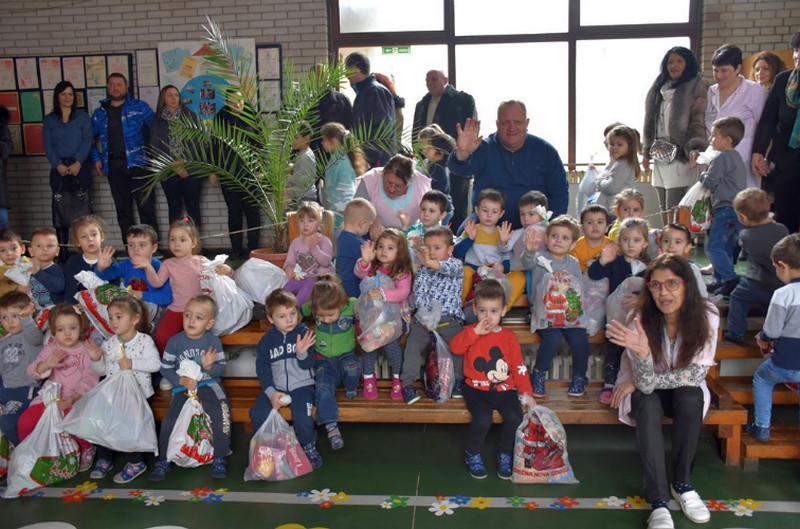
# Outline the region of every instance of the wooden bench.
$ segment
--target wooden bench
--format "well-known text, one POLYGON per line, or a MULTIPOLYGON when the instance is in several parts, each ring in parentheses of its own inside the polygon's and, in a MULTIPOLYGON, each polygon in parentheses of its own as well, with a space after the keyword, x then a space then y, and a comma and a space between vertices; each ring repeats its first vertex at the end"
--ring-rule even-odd
POLYGON ((759 459, 800 459, 800 426, 793 424, 772 424, 770 431, 770 441, 766 442, 759 441, 744 432, 742 436, 741 465, 746 470, 758 470, 759 459))

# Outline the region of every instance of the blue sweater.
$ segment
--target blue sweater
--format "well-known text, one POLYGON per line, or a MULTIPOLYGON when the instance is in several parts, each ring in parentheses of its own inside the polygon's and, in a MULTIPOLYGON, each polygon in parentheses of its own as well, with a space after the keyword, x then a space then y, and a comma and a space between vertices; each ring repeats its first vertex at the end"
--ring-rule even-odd
POLYGON ((207 385, 214 383, 218 384, 225 371, 226 361, 222 344, 219 338, 209 332, 197 339, 189 338, 183 330, 169 339, 165 348, 160 371, 161 375, 172 383, 174 387, 172 392, 176 394, 187 390, 180 384, 180 376, 176 373, 182 361, 187 360, 193 361, 202 367, 202 352, 207 351, 213 347, 217 352, 217 361, 207 370, 203 370, 201 379, 198 383, 198 388, 207 385))
POLYGON ((43 307, 52 304, 58 304, 64 302, 65 284, 65 275, 63 270, 58 265, 54 264, 32 275, 47 293, 42 292, 33 282, 31 283, 32 293, 43 307), (48 293, 51 303, 46 302, 42 303, 43 299, 47 297, 48 293))
POLYGON ((273 325, 262 338, 259 342, 257 348, 256 371, 262 389, 269 398, 277 391, 287 393, 299 388, 315 384, 313 367, 315 362, 314 350, 313 346, 304 353, 297 352, 296 347, 298 336, 302 336, 310 329, 305 323, 299 323, 291 332, 284 334, 273 325))
MULTIPOLYGON (((47 159, 53 169, 60 164, 70 160, 79 161, 83 166, 87 163, 94 138, 92 122, 89 116, 81 110, 75 110, 66 124, 54 113, 50 113, 45 117, 43 125, 43 141, 47 159)), ((82 182, 81 188, 88 188, 91 183, 90 172, 88 181, 82 182)), ((81 173, 78 178, 84 177, 81 173)))
MULTIPOLYGON (((97 270, 97 265, 94 265, 93 270, 101 279, 111 282, 121 279, 124 281, 125 286, 133 286, 135 290, 141 290, 143 293, 141 300, 154 303, 160 306, 166 306, 171 304, 173 300, 172 291, 168 280, 159 288, 153 288, 147 281, 145 270, 134 268, 129 258, 119 263, 112 263, 110 267, 102 271, 97 270)), ((161 263, 158 259, 152 258, 151 263, 156 272, 160 270, 161 263)))
POLYGON ((361 245, 366 240, 362 237, 350 232, 342 231, 337 238, 336 272, 342 281, 345 291, 349 297, 354 297, 358 298, 360 295, 360 284, 361 280, 356 276, 354 271, 356 263, 361 257, 361 245))

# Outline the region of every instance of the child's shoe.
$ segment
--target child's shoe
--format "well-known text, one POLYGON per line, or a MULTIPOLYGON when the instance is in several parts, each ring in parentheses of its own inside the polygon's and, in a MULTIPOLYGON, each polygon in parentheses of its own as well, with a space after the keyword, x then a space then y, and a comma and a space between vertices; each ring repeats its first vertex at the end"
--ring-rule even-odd
POLYGON ((345 395, 346 399, 351 400, 355 399, 357 396, 357 388, 353 388, 355 389, 345 389, 345 395))
POLYGON ((327 435, 331 444, 332 450, 340 450, 344 445, 344 441, 339 429, 338 430, 338 426, 331 428, 327 429, 327 435))
POLYGON ((165 378, 162 378, 159 384, 159 389, 163 390, 164 391, 170 391, 174 388, 171 382, 165 378))
POLYGON ((393 376, 390 397, 393 400, 399 400, 403 399, 402 385, 399 378, 393 376))
POLYGON ((223 479, 227 478, 228 474, 227 470, 228 464, 226 457, 215 457, 213 460, 211 475, 213 479, 223 479))
POLYGON ((468 467, 471 476, 476 479, 485 479, 488 474, 487 470, 483 462, 480 454, 470 454, 469 452, 465 452, 465 463, 468 467))
POLYGON ((81 452, 80 459, 79 468, 79 472, 84 472, 92 468, 93 463, 96 451, 96 448, 93 444, 91 447, 81 452))
POLYGON ((497 466, 497 475, 502 479, 507 480, 511 479, 512 475, 512 459, 511 454, 503 452, 498 453, 497 466))
POLYGON ((96 461, 94 468, 90 474, 89 477, 96 480, 103 479, 109 472, 113 465, 111 461, 104 459, 100 459, 96 461))
POLYGON ((766 428, 758 427, 754 422, 749 424, 745 428, 748 434, 762 442, 768 442, 770 439, 770 429, 766 428))
POLYGON ((152 482, 159 482, 163 481, 166 477, 167 473, 171 472, 172 464, 169 462, 160 460, 156 461, 154 469, 148 477, 148 480, 152 482))
POLYGON ((723 335, 723 339, 736 344, 742 344, 744 341, 744 332, 736 332, 726 331, 723 335))
POLYGON ((531 383, 533 388, 534 397, 544 397, 546 394, 545 384, 545 380, 547 373, 546 371, 541 371, 534 368, 530 376, 531 383))
POLYGON ((146 462, 142 461, 138 463, 127 463, 121 472, 115 475, 113 479, 114 483, 121 484, 129 483, 142 474, 147 470, 146 462))
POLYGON ((304 448, 303 449, 312 466, 313 469, 319 469, 323 464, 323 460, 321 456, 316 448, 314 444, 310 443, 301 447, 304 448))
POLYGON ((601 389, 598 399, 598 402, 604 405, 609 405, 611 402, 613 394, 613 387, 605 387, 601 389))
POLYGON ((451 397, 455 399, 464 399, 463 390, 463 380, 456 379, 454 383, 453 391, 451 397))
POLYGON ((363 395, 366 400, 376 400, 378 396, 376 377, 373 376, 365 379, 364 378, 363 395))
POLYGON ((585 392, 586 385, 588 381, 588 377, 581 375, 573 375, 572 381, 570 386, 568 390, 568 396, 577 397, 583 396, 585 392))
POLYGON ((416 389, 413 385, 407 385, 402 388, 402 394, 404 402, 408 405, 410 405, 420 400, 421 397, 416 389))

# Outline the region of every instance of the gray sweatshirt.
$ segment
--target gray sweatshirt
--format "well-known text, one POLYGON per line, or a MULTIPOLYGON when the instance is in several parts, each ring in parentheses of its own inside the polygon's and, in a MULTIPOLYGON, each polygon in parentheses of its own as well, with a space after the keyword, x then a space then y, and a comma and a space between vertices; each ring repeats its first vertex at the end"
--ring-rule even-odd
POLYGON ((733 207, 733 201, 736 195, 747 187, 747 169, 741 155, 735 150, 731 149, 720 153, 709 165, 707 172, 701 176, 702 187, 712 190, 711 201, 713 209, 724 207, 733 207))
POLYGON ((18 334, 8 334, 0 340, 0 353, 2 360, 0 371, 2 378, 2 383, 5 388, 13 388, 39 385, 39 381, 30 378, 26 373, 28 366, 34 362, 43 348, 43 334, 36 326, 32 317, 21 319, 22 331, 18 334))

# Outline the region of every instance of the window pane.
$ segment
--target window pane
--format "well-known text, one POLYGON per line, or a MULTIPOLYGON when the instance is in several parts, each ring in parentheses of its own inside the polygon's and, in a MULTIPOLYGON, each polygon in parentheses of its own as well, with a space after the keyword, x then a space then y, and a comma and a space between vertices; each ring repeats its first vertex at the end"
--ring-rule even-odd
POLYGON ((543 138, 555 146, 563 160, 567 161, 568 135, 568 74, 567 43, 556 43, 503 44, 483 45, 461 45, 456 47, 456 60, 458 76, 457 88, 474 96, 481 125, 481 133, 485 136, 497 131, 495 123, 499 103, 506 100, 515 99, 523 101, 526 105, 530 121, 529 132, 543 138), (521 57, 528 65, 539 64, 547 67, 521 67, 521 57))
POLYGON ((602 0, 580 0, 580 25, 585 26, 645 24, 687 23, 689 19, 690 0, 602 0))
POLYGON ((409 31, 442 31, 444 27, 444 13, 443 0, 405 0, 400 4, 383 0, 339 0, 340 33, 386 32, 409 31))
POLYGON ((568 0, 550 0, 546 2, 510 0, 455 0, 455 32, 456 36, 469 35, 490 35, 559 33, 568 32, 568 0))
POLYGON ((672 38, 578 41, 576 51, 576 80, 577 84, 576 115, 577 124, 576 145, 576 163, 589 163, 591 155, 595 155, 595 163, 608 161, 608 154, 603 142, 603 131, 608 124, 621 122, 636 129, 641 133, 644 120, 644 103, 646 95, 658 74, 660 63, 667 50, 674 46, 689 47, 689 39, 685 36, 672 38))

